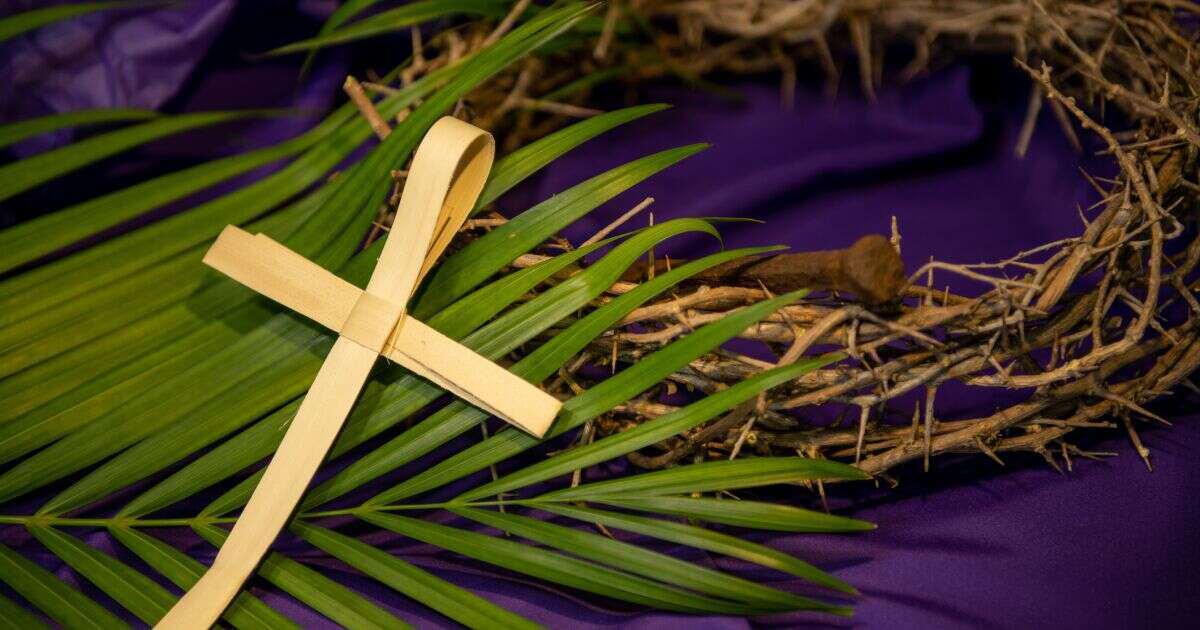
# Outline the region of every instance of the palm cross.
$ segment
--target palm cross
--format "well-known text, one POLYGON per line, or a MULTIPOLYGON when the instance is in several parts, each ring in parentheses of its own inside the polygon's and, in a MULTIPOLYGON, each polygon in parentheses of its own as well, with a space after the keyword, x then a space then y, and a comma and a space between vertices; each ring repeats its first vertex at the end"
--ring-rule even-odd
POLYGON ((262 234, 253 235, 229 225, 203 258, 205 263, 244 285, 324 325, 339 334, 266 471, 210 569, 160 621, 156 628, 209 628, 235 596, 288 519, 336 437, 378 357, 383 355, 483 410, 539 437, 547 431, 562 404, 557 399, 405 313, 408 300, 470 213, 491 169, 495 145, 490 133, 447 116, 435 123, 417 149, 397 212, 396 228, 389 235, 365 292, 262 234))

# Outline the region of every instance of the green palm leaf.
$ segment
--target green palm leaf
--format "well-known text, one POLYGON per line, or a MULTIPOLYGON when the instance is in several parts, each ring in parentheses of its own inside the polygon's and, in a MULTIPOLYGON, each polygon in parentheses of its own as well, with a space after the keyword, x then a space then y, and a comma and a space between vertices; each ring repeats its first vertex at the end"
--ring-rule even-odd
POLYGON ((598 497, 591 500, 619 507, 650 512, 675 515, 708 522, 774 531, 815 533, 836 532, 840 533, 873 530, 875 525, 856 520, 790 506, 744 500, 728 500, 692 497, 657 497, 598 497))
POLYGON ((845 614, 850 611, 842 607, 836 607, 808 598, 797 596, 636 546, 593 533, 561 526, 510 513, 470 508, 451 508, 452 512, 509 533, 585 558, 603 558, 619 560, 619 565, 613 566, 627 572, 713 596, 728 598, 767 610, 793 610, 812 609, 845 614))
MULTIPOLYGON (((589 268, 497 320, 486 329, 498 343, 483 345, 474 343, 476 335, 464 339, 464 344, 490 359, 501 356, 587 303, 606 288, 638 257, 656 243, 669 236, 713 229, 708 224, 697 220, 676 220, 650 228, 634 236, 589 268)), ((486 419, 486 414, 459 400, 445 407, 409 431, 357 461, 336 477, 316 488, 305 505, 314 507, 426 453, 486 419)), ((541 382, 579 352, 591 337, 576 336, 577 344, 560 352, 556 362, 541 362, 539 357, 527 357, 511 367, 511 371, 532 382, 541 382)))
MULTIPOLYGON (((701 424, 752 398, 765 389, 784 383, 841 358, 835 354, 768 370, 674 412, 646 422, 635 428, 572 450, 568 453, 547 459, 461 495, 461 500, 471 500, 504 493, 618 457, 669 438, 701 424)), ((691 466, 635 476, 602 484, 590 484, 586 492, 578 488, 551 493, 554 497, 585 498, 591 493, 621 495, 623 491, 635 490, 644 494, 672 493, 679 486, 694 487, 700 482, 727 484, 720 487, 698 487, 699 492, 741 487, 737 483, 754 483, 762 475, 779 475, 778 482, 818 478, 866 478, 862 473, 840 464, 810 460, 787 459, 788 467, 774 461, 755 468, 744 462, 717 463, 716 468, 726 468, 727 475, 714 475, 704 466, 691 466)))
POLYGON ((539 626, 522 617, 497 606, 478 596, 441 579, 401 559, 359 541, 327 529, 297 521, 291 527, 292 531, 313 545, 393 589, 418 601, 471 628, 535 628, 539 626))
POLYGON ((118 560, 96 550, 76 538, 50 527, 30 526, 29 530, 42 544, 115 601, 146 623, 152 624, 162 617, 173 604, 177 598, 152 580, 118 560))
POLYGON ((261 111, 229 112, 206 112, 165 117, 128 128, 103 134, 4 166, 0 168, 0 201, 4 200, 88 164, 131 148, 171 135, 197 128, 246 118, 279 115, 279 112, 261 111))
MULTIPOLYGON (((470 245, 444 261, 437 270, 472 255, 478 257, 475 267, 464 265, 456 286, 438 286, 436 269, 413 309, 414 315, 424 318, 422 306, 432 297, 443 303, 454 294, 460 295, 576 218, 649 176, 695 152, 691 146, 659 153, 627 164, 578 185, 526 211, 530 218, 518 224, 535 235, 498 229, 474 242, 476 252, 470 245)), ((533 334, 574 311, 610 285, 625 267, 611 263, 577 281, 569 281, 568 289, 541 296, 469 338, 462 332, 442 329, 441 316, 435 315, 427 321, 453 338, 463 337, 465 344, 486 356, 500 356, 514 348, 533 334), (603 271, 608 272, 609 282, 587 282, 603 271), (538 312, 539 304, 551 304, 555 311, 538 312)), ((440 395, 441 391, 410 375, 395 382, 380 395, 395 396, 396 404, 378 408, 364 419, 352 415, 333 449, 334 456, 364 440, 414 413, 440 395), (359 430, 360 422, 373 424, 375 429, 359 430)), ((248 498, 257 480, 250 478, 205 509, 205 514, 221 514, 237 507, 248 498)), ((653 234, 688 226, 700 229, 711 229, 704 223, 673 223, 653 233, 641 248, 626 247, 621 258, 626 266, 655 241, 653 234)), ((413 434, 379 452, 381 458, 399 446, 417 441, 432 423, 422 423, 413 434)), ((483 416, 474 415, 470 418, 460 417, 459 428, 430 445, 435 447, 478 422, 483 416)), ((355 466, 357 471, 363 469, 377 458, 355 466)), ((471 407, 466 414, 479 414, 471 407)), ((449 312, 448 306, 437 311, 449 312)), ((369 388, 364 397, 372 395, 369 388)))
POLYGON ((158 111, 124 108, 107 108, 105 109, 90 109, 54 114, 0 125, 0 148, 6 147, 30 137, 67 128, 97 124, 143 120, 159 116, 158 111))
MULTIPOLYGON (((180 479, 188 479, 189 483, 175 491, 176 500, 203 488, 268 455, 282 436, 281 427, 285 427, 295 409, 295 403, 260 421, 250 432, 238 436, 164 483, 169 485, 180 479), (197 474, 198 470, 210 464, 208 475, 197 474)), ((659 110, 662 106, 642 106, 619 111, 581 123, 554 134, 529 146, 537 152, 519 151, 499 162, 484 194, 486 200, 498 195, 540 168, 557 156, 612 127, 659 110)), ((534 273, 546 277, 581 254, 576 253, 524 274, 513 274, 514 284, 507 289, 506 297, 501 293, 505 288, 499 284, 469 300, 459 300, 458 308, 452 307, 428 320, 429 325, 457 339, 474 328, 467 316, 488 318, 540 281, 534 273)), ((335 456, 376 434, 400 419, 374 424, 358 415, 351 419, 334 449, 335 456)), ((23 453, 43 442, 29 442, 8 448, 7 435, 14 439, 46 432, 44 427, 26 430, 18 424, 0 426, 0 459, 5 459, 4 453, 23 453)), ((417 408, 437 397, 439 389, 428 387, 424 381, 410 377, 399 387, 419 387, 427 393, 418 399, 417 408)), ((541 211, 551 214, 564 212, 563 200, 542 206, 541 211)), ((194 356, 209 354, 214 344, 197 345, 193 339, 194 356)), ((381 408, 372 417, 393 418, 397 412, 394 407, 381 408)), ((39 422, 44 413, 23 418, 22 425, 39 422)), ((127 507, 130 514, 142 509, 139 501, 127 507)), ((592 196, 591 210, 606 197, 592 196)), ((107 400, 121 400, 134 393, 126 391, 119 397, 106 397, 107 400)), ((373 389, 368 389, 363 403, 379 393, 373 389)), ((360 256, 359 260, 372 261, 372 254, 368 252, 360 256)), ((366 277, 364 268, 355 279, 360 282, 366 277)), ((240 328, 246 324, 230 322, 231 327, 240 328)), ((654 171, 643 171, 640 177, 644 178, 654 171)), ((143 385, 149 387, 159 381, 151 380, 143 385)), ((153 365, 154 356, 142 362, 153 365)), ((244 485, 250 490, 254 486, 252 482, 244 485)))
MULTIPOLYGON (((326 35, 363 11, 376 4, 379 0, 348 0, 336 8, 319 30, 317 37, 326 35)), ((301 67, 300 74, 302 78, 311 66, 319 49, 315 48, 308 52, 301 67)))
MULTIPOLYGON (((114 526, 109 530, 115 538, 154 570, 181 589, 187 590, 199 579, 204 570, 204 565, 172 547, 146 534, 122 526, 114 526)), ((290 628, 299 628, 295 624, 257 598, 247 592, 241 592, 226 610, 222 618, 235 627, 247 630, 290 628)))
POLYGON ((0 628, 7 630, 40 630, 48 627, 35 615, 6 597, 0 596, 0 628))
MULTIPOLYGON (((550 439, 578 426, 636 395, 710 349, 727 341, 750 325, 798 297, 799 293, 787 294, 746 307, 725 318, 701 327, 691 334, 646 357, 631 367, 566 402, 558 418, 545 438, 550 439)), ((410 479, 382 492, 369 500, 369 504, 387 503, 407 498, 435 488, 504 460, 539 444, 539 440, 521 432, 505 429, 493 436, 442 461, 410 479)))
MULTIPOLYGON (((95 423, 31 459, 0 478, 0 494, 8 483, 29 486, 31 478, 47 480, 87 465, 114 451, 122 442, 149 435, 152 428, 167 427, 54 498, 40 509, 42 513, 62 513, 91 501, 175 462, 181 450, 198 449, 257 417, 268 404, 238 388, 230 388, 210 400, 206 410, 196 410, 197 414, 210 414, 211 420, 187 418, 168 426, 171 416, 158 412, 156 402, 172 395, 169 389, 143 399, 147 413, 136 429, 124 431, 123 439, 96 440, 94 436, 112 431, 110 423, 95 423), (235 412, 249 407, 247 414, 235 412)), ((615 280, 618 275, 657 240, 677 230, 708 228, 703 222, 686 220, 662 224, 617 249, 622 254, 607 264, 598 264, 576 278, 541 296, 539 300, 558 304, 555 310, 536 311, 532 301, 490 326, 488 331, 464 340, 466 345, 491 358, 509 351, 583 305, 615 280), (593 274, 608 273, 608 281, 591 282, 592 293, 579 296, 575 285, 586 286, 593 274), (494 349, 483 346, 484 339, 504 343, 494 349), (562 301, 558 295, 575 296, 573 301, 562 301)), ((258 329, 238 341, 230 353, 255 359, 237 359, 244 366, 265 366, 242 384, 252 392, 263 392, 271 402, 297 397, 319 368, 319 357, 332 343, 332 336, 299 323, 288 315, 279 315, 267 327, 258 329), (301 351, 292 351, 297 344, 305 344, 301 351)), ((179 380, 202 379, 211 383, 229 362, 228 353, 216 353, 179 380)), ((504 238, 495 259, 508 261, 517 256, 525 240, 504 238)), ((569 208, 576 198, 566 192, 550 200, 569 208)), ((497 306, 505 305, 489 297, 478 301, 497 306)), ((114 422, 125 422, 125 415, 111 417, 114 422)), ((646 167, 649 173, 661 167, 656 163, 646 167)), ((485 313, 488 307, 471 309, 485 313)), ((127 415, 132 410, 127 406, 122 411, 127 415)))
POLYGON ((103 629, 124 628, 129 627, 104 608, 50 573, 5 546, 0 545, 0 578, 24 598, 56 621, 69 628, 90 628, 103 629))
MULTIPOLYGON (((493 46, 427 76, 376 104, 384 116, 416 107, 385 141, 331 179, 328 173, 369 138, 370 131, 347 104, 300 136, 273 146, 208 162, 90 200, 0 233, 0 271, 18 269, 59 248, 264 164, 283 162, 279 172, 182 213, 0 281, 0 463, 0 502, 69 477, 71 481, 33 514, 0 514, 0 526, 25 526, 38 542, 130 615, 151 625, 174 603, 178 593, 159 586, 159 576, 186 590, 205 567, 142 528, 188 527, 215 546, 258 479, 254 464, 274 452, 333 337, 200 266, 203 249, 227 222, 263 231, 360 286, 374 265, 381 243, 356 251, 390 184, 389 171, 405 162, 429 126, 458 100, 524 55, 544 53, 550 40, 585 19, 586 7, 566 3, 535 11, 493 46), (102 528, 142 561, 133 567, 68 533, 74 527, 102 528), (225 482, 228 488, 198 514, 155 518, 151 515, 225 482), (115 500, 113 516, 89 517, 87 507, 115 500), (163 470, 170 473, 147 487, 135 487, 163 470)), ((842 604, 804 597, 582 529, 532 518, 533 513, 604 526, 752 562, 845 594, 855 593, 846 583, 794 557, 677 518, 779 531, 855 532, 872 526, 857 520, 767 503, 693 496, 770 484, 863 478, 855 469, 817 459, 750 459, 687 466, 546 491, 530 489, 697 427, 746 400, 840 358, 832 354, 774 368, 623 433, 563 451, 466 491, 447 503, 401 503, 546 443, 609 411, 803 294, 799 291, 741 309, 676 340, 569 401, 545 441, 506 428, 353 507, 314 511, 439 448, 487 420, 486 414, 460 401, 429 409, 445 392, 396 366, 379 366, 331 452, 331 460, 355 453, 353 461, 310 491, 290 527, 303 540, 385 586, 469 627, 528 627, 534 624, 401 558, 315 522, 326 517, 348 517, 511 572, 608 599, 679 612, 753 614, 795 610, 848 614, 842 604), (396 513, 447 509, 460 519, 440 524, 396 513), (401 430, 399 424, 424 411, 430 415, 401 430), (492 500, 519 491, 536 495, 492 500)), ((411 306, 414 316, 494 360, 516 354, 510 370, 536 384, 555 374, 635 309, 713 265, 776 248, 730 250, 698 258, 613 297, 603 295, 633 262, 667 237, 701 233, 719 237, 715 221, 680 219, 640 229, 512 271, 511 264, 605 202, 705 147, 692 144, 651 154, 595 176, 528 209, 439 262, 411 306)), ((333 621, 349 628, 399 627, 404 623, 378 604, 278 551, 267 556, 258 577, 333 621)), ((0 577, 29 605, 70 627, 124 627, 121 621, 103 606, 12 550, 0 546, 0 577)), ((480 208, 576 146, 606 131, 664 108, 651 104, 594 116, 534 142, 499 160, 480 200, 480 208)), ((45 175, 32 172, 51 162, 41 155, 0 168, 10 195, 185 124, 186 116, 152 120, 49 152, 62 162, 45 175)), ((456 13, 503 14, 500 2, 417 3, 348 25, 346 21, 375 2, 347 2, 323 28, 311 50, 344 35, 456 13)), ((224 613, 223 622, 238 628, 296 627, 263 601, 244 591, 224 613)), ((0 127, 0 140, 76 124, 139 119, 134 113, 80 113, 0 127)), ((0 597, 0 622, 35 628, 41 623, 16 603, 0 597)))
MULTIPOLYGON (((353 591, 324 576, 320 573, 278 553, 269 553, 258 571, 259 576, 323 615, 349 630, 395 628, 408 628, 407 624, 353 591)), ((220 546, 229 535, 224 530, 210 524, 195 524, 192 528, 214 546, 220 546)))
MULTIPOLYGON (((193 366, 160 383, 130 405, 118 406, 0 476, 0 500, 28 491, 108 457, 167 426, 186 422, 191 414, 201 414, 189 424, 201 423, 214 415, 250 421, 304 393, 330 343, 329 335, 287 315, 276 315, 241 338, 219 321, 206 326, 234 335, 233 345, 198 360, 193 366), (190 386, 197 382, 211 383, 207 392, 197 396, 190 386), (230 374, 227 365, 242 365, 242 374, 230 374)), ((497 59, 480 56, 467 63, 450 83, 409 116, 403 134, 399 129, 366 158, 334 182, 331 194, 310 219, 286 240, 293 249, 335 265, 348 258, 359 239, 344 234, 362 234, 387 188, 371 168, 387 177, 387 165, 402 162, 437 115, 465 91, 557 32, 564 25, 545 20, 532 21, 510 35, 514 41, 496 44, 497 59), (346 225, 344 215, 358 215, 360 226, 346 225), (330 234, 343 234, 330 243, 330 234), (369 191, 373 186, 380 189, 378 195, 369 191)), ((43 513, 79 506, 88 498, 67 496, 42 508, 43 513)), ((570 8, 545 14, 568 25, 578 12, 570 8)), ((182 306, 180 317, 192 317, 202 327, 204 319, 182 306)), ((245 294, 226 280, 220 285, 245 294)))
POLYGON ((773 611, 771 607, 761 608, 715 599, 563 554, 505 539, 398 515, 375 513, 364 515, 363 519, 382 528, 506 569, 598 595, 666 610, 699 613, 749 614, 773 611))
MULTIPOLYGON (((775 484, 817 480, 864 480, 870 477, 858 469, 836 462, 798 457, 794 458, 756 458, 705 462, 590 484, 585 487, 569 488, 540 495, 539 499, 570 500, 586 500, 602 497, 652 496, 690 492, 712 492, 775 484)), ((771 372, 781 372, 786 368, 777 368, 742 382, 747 382, 767 376, 788 378, 782 374, 771 372)), ((596 453, 578 454, 570 453, 584 462, 594 458, 596 453)), ((809 364, 808 369, 826 364, 829 359, 816 359, 809 364)), ((620 446, 621 454, 629 452, 629 442, 620 446)), ((732 389, 707 397, 706 403, 732 389)), ((622 438, 637 429, 611 437, 622 438)), ((802 369, 796 375, 809 370, 802 369)), ((642 441, 633 438, 634 443, 642 441)), ((488 494, 495 494, 490 488, 488 494)))
POLYGON ((747 541, 741 538, 689 524, 610 511, 606 511, 565 504, 538 504, 539 509, 585 522, 594 523, 736 558, 778 570, 835 590, 854 595, 859 594, 852 586, 799 559, 766 546, 747 541))

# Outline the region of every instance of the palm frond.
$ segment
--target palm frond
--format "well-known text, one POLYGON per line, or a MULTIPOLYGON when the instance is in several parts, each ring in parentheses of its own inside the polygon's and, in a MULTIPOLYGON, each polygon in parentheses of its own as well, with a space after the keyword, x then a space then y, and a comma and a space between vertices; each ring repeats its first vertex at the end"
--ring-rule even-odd
MULTIPOLYGON (((334 337, 202 268, 200 253, 227 222, 265 232, 359 285, 366 281, 381 243, 358 247, 390 186, 390 169, 404 164, 431 123, 471 90, 581 21, 588 8, 568 3, 534 13, 494 45, 412 84, 376 104, 385 116, 414 108, 386 139, 331 179, 327 175, 370 136, 348 104, 296 139, 151 179, 0 233, 0 271, 32 267, 0 281, 0 458, 0 503, 55 486, 57 493, 31 513, 0 514, 0 527, 20 527, 97 591, 80 591, 8 547, 0 547, 0 577, 24 602, 0 598, 0 625, 39 626, 27 606, 68 627, 125 627, 121 617, 153 625, 205 567, 147 530, 185 526, 216 547, 259 478, 255 465, 274 451, 334 337), (35 261, 47 254, 261 165, 286 163, 272 175, 183 212, 39 267, 35 261), (133 563, 90 545, 71 531, 99 528, 137 558, 133 563), (197 513, 177 506, 207 492, 223 492, 197 513)), ((325 508, 484 425, 488 415, 460 401, 433 408, 444 391, 394 365, 377 369, 329 456, 347 465, 311 490, 289 528, 299 539, 402 595, 469 627, 536 627, 534 623, 379 547, 337 531, 345 524, 375 528, 551 584, 633 604, 681 612, 751 614, 796 610, 849 614, 843 599, 856 591, 839 579, 790 555, 676 518, 780 531, 851 532, 871 528, 864 522, 788 506, 696 496, 773 484, 863 478, 855 469, 831 462, 798 458, 716 462, 566 486, 573 472, 626 454, 708 421, 768 390, 842 358, 831 354, 771 369, 626 432, 555 453, 480 484, 476 473, 492 466, 516 466, 514 456, 555 439, 623 403, 803 294, 798 291, 743 308, 663 347, 571 399, 544 441, 507 428, 350 507, 325 508), (630 534, 725 555, 803 579, 822 590, 820 598, 801 596, 651 550, 630 534), (412 498, 437 490, 455 497, 421 503, 412 498), (452 519, 438 522, 406 515, 434 511, 452 519), (616 539, 587 530, 597 525, 624 533, 616 539), (402 429, 401 425, 427 409, 432 413, 402 429)), ((516 355, 510 369, 533 384, 548 380, 635 309, 708 268, 771 247, 727 250, 679 266, 610 299, 600 298, 632 263, 664 240, 691 233, 719 237, 716 220, 679 219, 621 234, 514 271, 512 263, 615 196, 705 148, 691 144, 654 153, 612 168, 543 201, 449 255, 434 269, 411 309, 431 326, 493 360, 516 355)), ((260 566, 258 577, 324 616, 349 628, 404 627, 391 611, 280 551, 260 566)), ((664 108, 649 104, 595 116, 535 141, 498 161, 478 210, 584 141, 664 108)), ((31 169, 53 154, 66 165, 83 166, 112 153, 110 143, 85 141, 3 167, 11 195, 65 173, 68 167, 31 179, 31 169)), ((221 622, 237 628, 296 627, 293 622, 247 591, 226 610, 221 622)), ((7 133, 14 138, 67 125, 139 119, 132 113, 107 112, 35 121, 7 133)), ((194 123, 207 114, 165 117, 94 138, 146 138, 194 123)), ((373 2, 347 2, 321 33, 323 38, 373 2)), ((488 1, 438 8, 414 5, 413 23, 488 1)))
MULTIPOLYGON (((708 350, 730 340, 739 332, 798 297, 793 293, 744 308, 727 317, 702 327, 686 337, 674 342, 594 387, 567 401, 545 439, 551 439, 580 426, 616 405, 632 398, 708 350)), ((367 504, 387 503, 411 497, 437 488, 464 475, 481 470, 538 445, 541 441, 518 431, 505 429, 485 440, 461 451, 370 499, 367 504)))
MULTIPOLYGON (((228 344, 218 351, 192 357, 190 366, 151 387, 127 405, 113 400, 82 426, 76 415, 55 426, 38 426, 39 433, 56 438, 64 435, 63 424, 71 426, 73 433, 0 475, 0 501, 26 493, 104 459, 169 426, 174 430, 216 415, 228 422, 253 420, 303 394, 331 341, 328 335, 286 314, 276 315, 256 304, 254 322, 238 322, 239 328, 261 324, 243 336, 225 322, 199 312, 191 305, 181 302, 180 277, 193 268, 199 283, 205 272, 198 263, 199 251, 190 262, 186 258, 149 270, 132 294, 147 293, 139 306, 146 308, 166 306, 150 296, 166 292, 174 303, 178 320, 191 320, 202 334, 207 330, 228 344), (166 278, 173 278, 171 292, 160 289, 166 278), (194 383, 207 383, 206 392, 193 391, 194 383), (229 372, 228 365, 242 366, 238 373, 229 372)), ((387 190, 390 165, 404 162, 427 127, 463 93, 563 28, 563 24, 542 20, 528 23, 494 49, 495 56, 480 56, 468 62, 452 80, 411 114, 408 125, 394 133, 363 160, 335 179, 326 199, 309 218, 282 240, 295 250, 334 267, 349 259, 387 190)), ((71 327, 75 334, 55 335, 45 343, 32 342, 36 350, 79 343, 81 336, 117 328, 121 312, 137 312, 128 306, 128 297, 112 287, 93 295, 94 301, 115 300, 104 306, 92 304, 89 319, 105 318, 105 324, 89 327, 86 320, 71 327)), ((83 505, 70 495, 42 507, 42 514, 83 505)), ((252 299, 250 292, 223 281, 212 288, 252 299)), ((12 353, 20 364, 39 356, 25 344, 12 353)), ((243 189, 217 201, 226 202, 249 189, 243 189)), ((211 239, 221 226, 212 225, 211 239)), ((175 337, 149 343, 174 342, 175 337)), ((557 13, 559 21, 572 14, 557 13)), ((50 317, 63 317, 59 308, 50 317)))

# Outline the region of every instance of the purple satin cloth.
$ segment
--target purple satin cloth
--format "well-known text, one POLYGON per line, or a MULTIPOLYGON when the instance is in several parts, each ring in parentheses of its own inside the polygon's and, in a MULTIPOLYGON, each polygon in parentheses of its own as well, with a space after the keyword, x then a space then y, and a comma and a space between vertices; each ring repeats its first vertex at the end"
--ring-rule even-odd
MULTIPOLYGON (((554 627, 717 628, 812 625, 884 628, 1179 627, 1200 612, 1195 570, 1200 556, 1192 531, 1199 522, 1200 469, 1194 462, 1200 442, 1196 397, 1180 394, 1153 407, 1176 423, 1173 429, 1146 427, 1142 434, 1156 469, 1149 474, 1119 431, 1083 438, 1085 447, 1119 453, 1101 462, 1076 459, 1073 473, 1059 475, 1037 456, 1005 455, 1005 468, 981 457, 939 461, 930 475, 911 465, 897 470, 898 489, 833 489, 832 503, 839 512, 879 523, 878 531, 852 536, 744 534, 823 566, 863 590, 851 621, 799 613, 752 619, 685 616, 637 610, 554 588, 360 525, 344 529, 522 615, 554 627)), ((953 66, 905 86, 887 85, 873 105, 849 93, 832 100, 803 81, 793 109, 783 109, 771 78, 738 83, 742 103, 676 87, 649 87, 639 100, 672 102, 673 108, 587 143, 502 200, 501 208, 516 211, 614 165, 656 151, 691 142, 711 142, 712 148, 662 173, 570 227, 566 236, 578 243, 648 195, 656 222, 683 216, 750 217, 765 222, 722 224, 726 247, 783 243, 798 250, 845 246, 866 232, 888 233, 891 215, 899 220, 905 260, 912 270, 932 256, 957 263, 996 260, 1043 242, 1080 233, 1076 204, 1088 206, 1096 197, 1078 171, 1110 172, 1103 159, 1076 156, 1053 120, 1044 112, 1025 160, 1012 156, 1027 86, 1002 63, 987 60, 953 66)), ((261 37, 290 6, 187 1, 180 7, 88 16, 0 45, 0 68, 20 80, 20 89, 0 93, 3 119, 94 106, 168 106, 174 111, 238 105, 323 107, 337 97, 336 77, 361 61, 340 52, 326 53, 307 84, 295 86, 297 60, 260 62, 242 60, 239 53, 262 50, 261 37)), ((277 547, 422 627, 453 627, 453 623, 304 544, 285 536, 277 547)), ((985 415, 1012 401, 1014 395, 947 389, 938 397, 938 418, 949 420, 985 415)), ((785 589, 803 591, 800 582, 744 563, 650 542, 648 546, 785 589)), ((100 600, 120 610, 17 528, 2 527, 0 539, 100 600)), ((259 581, 252 591, 307 628, 333 627, 329 621, 259 581)), ((186 531, 153 532, 207 563, 214 550, 186 531)), ((684 258, 714 251, 712 239, 678 238, 656 251, 684 258)), ((265 121, 244 136, 247 143, 295 134, 299 122, 265 121)), ((135 566, 143 566, 103 532, 71 530, 135 566)), ((467 443, 462 440, 371 485, 376 491, 467 443)), ((133 157, 204 152, 212 147, 164 142, 133 157)), ((811 507, 811 494, 777 488, 768 495, 811 507)), ((33 508, 58 490, 50 489, 5 510, 33 508)), ((309 17, 328 14, 329 2, 301 5, 309 17)), ((616 462, 589 472, 593 478, 625 470, 616 462)), ((911 402, 900 401, 892 415, 899 421, 911 413, 911 402)), ((213 497, 211 493, 177 509, 193 512, 213 497)), ((313 33, 320 22, 291 17, 313 33)), ((957 281, 955 290, 980 290, 957 281)))

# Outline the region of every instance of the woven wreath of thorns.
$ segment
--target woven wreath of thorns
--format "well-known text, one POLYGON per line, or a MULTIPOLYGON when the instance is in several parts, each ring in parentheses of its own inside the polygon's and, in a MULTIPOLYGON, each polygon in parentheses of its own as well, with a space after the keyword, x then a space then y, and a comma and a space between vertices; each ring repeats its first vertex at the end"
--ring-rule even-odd
MULTIPOLYGON (((582 354, 547 387, 555 395, 572 395, 592 384, 580 367, 633 361, 655 347, 743 306, 796 287, 826 290, 822 297, 785 307, 740 336, 768 344, 784 362, 818 345, 841 347, 852 359, 766 393, 728 416, 629 457, 637 465, 656 469, 689 458, 733 458, 749 449, 760 455, 804 454, 849 461, 885 480, 896 465, 954 453, 978 453, 1003 463, 1006 451, 1035 452, 1055 467, 1072 468, 1074 458, 1107 455, 1078 447, 1074 436, 1085 430, 1122 429, 1148 467, 1152 465, 1139 428, 1164 421, 1145 406, 1178 388, 1199 391, 1188 378, 1200 364, 1196 273, 1200 241, 1185 225, 1196 221, 1200 49, 1180 21, 1200 11, 1192 4, 1156 0, 1127 6, 1112 2, 876 2, 750 3, 672 0, 610 4, 594 49, 563 54, 552 65, 534 58, 459 104, 453 113, 494 131, 509 150, 559 127, 566 119, 594 115, 587 88, 559 101, 542 98, 581 76, 613 68, 629 83, 671 76, 779 73, 783 104, 789 107, 800 67, 807 63, 824 71, 834 89, 839 81, 838 59, 854 56, 862 89, 869 99, 883 79, 882 51, 892 42, 908 42, 916 52, 897 78, 908 81, 939 61, 981 52, 1008 54, 1033 83, 1026 119, 1014 150, 1024 156, 1041 109, 1047 106, 1077 150, 1095 138, 1120 171, 1111 180, 1086 176, 1102 200, 1079 212, 1084 232, 991 263, 961 264, 933 260, 906 278, 899 260, 900 234, 893 219, 891 238, 868 235, 844 251, 778 255, 729 263, 697 278, 676 295, 636 310, 582 354), (966 419, 939 419, 936 402, 938 387, 951 379, 979 388, 1009 388, 1030 392, 1026 402, 966 419), (842 415, 831 427, 809 428, 794 410, 822 404, 840 405, 842 415), (656 28, 653 42, 615 38, 616 27, 635 13, 656 28), (941 273, 970 278, 988 290, 976 295, 956 295, 935 278, 941 273), (1112 132, 1095 116, 1113 107, 1133 122, 1126 131, 1112 132), (1183 303, 1187 318, 1165 316, 1166 308, 1183 303), (910 410, 898 406, 904 395, 916 400, 910 410)), ((656 396, 683 387, 709 394, 775 364, 720 349, 697 360, 645 395, 588 424, 580 440, 620 431, 673 410, 656 396)), ((418 46, 414 63, 399 79, 404 85, 492 41, 510 20, 445 32, 418 46)), ((375 113, 365 92, 392 88, 349 78, 346 89, 377 133, 386 134, 390 125, 375 113)), ((663 258, 634 267, 609 293, 618 294, 676 262, 663 258)), ((560 237, 512 264, 523 268, 572 245, 560 237)), ((492 212, 468 223, 459 241, 504 222, 492 212)), ((608 233, 650 206, 649 198, 596 235, 608 233)), ((370 239, 387 227, 391 211, 384 207, 370 239)), ((397 195, 405 172, 395 172, 397 195)))

